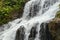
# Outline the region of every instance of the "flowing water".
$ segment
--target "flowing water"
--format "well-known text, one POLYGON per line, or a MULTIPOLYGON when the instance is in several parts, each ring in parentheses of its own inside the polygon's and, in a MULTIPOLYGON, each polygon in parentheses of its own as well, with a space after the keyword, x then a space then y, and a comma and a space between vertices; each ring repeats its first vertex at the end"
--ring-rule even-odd
MULTIPOLYGON (((26 3, 24 10, 23 15, 20 19, 17 19, 13 21, 8 23, 8 24, 3 25, 4 27, 3 28, 3 32, 1 28, 0 36, 0 40, 42 40, 41 36, 42 36, 41 32, 40 32, 42 28, 41 29, 41 24, 44 23, 46 23, 50 21, 54 18, 55 18, 56 13, 59 9, 59 5, 60 1, 58 0, 30 0, 30 1, 26 3), (32 33, 31 34, 31 32, 32 32, 32 33)), ((44 40, 44 38, 42 39, 44 40)), ((44 28, 45 28, 45 27, 44 26, 44 28)))

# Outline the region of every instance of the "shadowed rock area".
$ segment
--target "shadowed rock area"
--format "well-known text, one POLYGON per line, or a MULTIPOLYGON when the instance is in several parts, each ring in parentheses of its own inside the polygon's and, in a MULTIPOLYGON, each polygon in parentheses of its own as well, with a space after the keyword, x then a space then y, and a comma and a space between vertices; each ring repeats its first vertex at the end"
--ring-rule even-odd
POLYGON ((16 39, 14 40, 24 40, 24 36, 25 32, 24 31, 24 27, 20 27, 17 31, 16 35, 16 39))
POLYGON ((49 23, 42 23, 41 26, 40 35, 40 39, 43 40, 52 40, 52 37, 49 31, 48 24, 49 23))
POLYGON ((36 36, 37 33, 36 28, 37 27, 32 27, 31 32, 30 30, 29 40, 34 40, 36 36))

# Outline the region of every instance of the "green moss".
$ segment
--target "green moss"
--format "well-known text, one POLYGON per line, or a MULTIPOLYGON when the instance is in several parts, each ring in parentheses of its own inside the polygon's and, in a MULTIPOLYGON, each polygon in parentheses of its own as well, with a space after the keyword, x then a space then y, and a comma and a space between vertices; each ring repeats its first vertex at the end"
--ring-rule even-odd
MULTIPOLYGON (((60 18, 60 10, 56 13, 56 18, 60 18)), ((60 4, 59 7, 60 8, 60 4)))
POLYGON ((57 13, 56 17, 59 18, 60 18, 60 9, 57 13))

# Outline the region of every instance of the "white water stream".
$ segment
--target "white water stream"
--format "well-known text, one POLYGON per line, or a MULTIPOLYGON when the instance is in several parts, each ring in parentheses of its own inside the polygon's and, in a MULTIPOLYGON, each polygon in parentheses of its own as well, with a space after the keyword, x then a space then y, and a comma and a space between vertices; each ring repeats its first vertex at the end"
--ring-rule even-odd
MULTIPOLYGON (((26 3, 24 11, 22 18, 14 20, 14 21, 8 23, 7 25, 10 25, 10 28, 8 29, 3 30, 5 31, 0 32, 0 40, 15 40, 16 32, 21 26, 25 28, 24 32, 25 30, 25 36, 24 40, 28 40, 28 36, 29 38, 31 28, 37 23, 38 23, 37 27, 36 31, 37 29, 37 32, 35 40, 42 40, 40 39, 39 38, 40 33, 39 35, 39 33, 41 24, 45 22, 47 22, 53 19, 54 17, 55 19, 56 12, 59 11, 59 4, 60 4, 59 0, 30 0, 30 1, 26 3)), ((6 25, 5 24, 5 26, 6 26, 6 25)), ((20 40, 20 39, 19 38, 19 40, 20 40)))

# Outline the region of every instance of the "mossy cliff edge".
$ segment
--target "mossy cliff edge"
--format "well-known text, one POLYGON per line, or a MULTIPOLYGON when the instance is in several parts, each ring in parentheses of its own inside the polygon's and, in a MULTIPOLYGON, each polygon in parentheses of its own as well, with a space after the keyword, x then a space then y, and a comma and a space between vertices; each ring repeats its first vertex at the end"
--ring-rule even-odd
POLYGON ((56 15, 56 17, 47 25, 49 25, 49 29, 52 35, 53 40, 60 40, 60 10, 59 10, 56 15))

